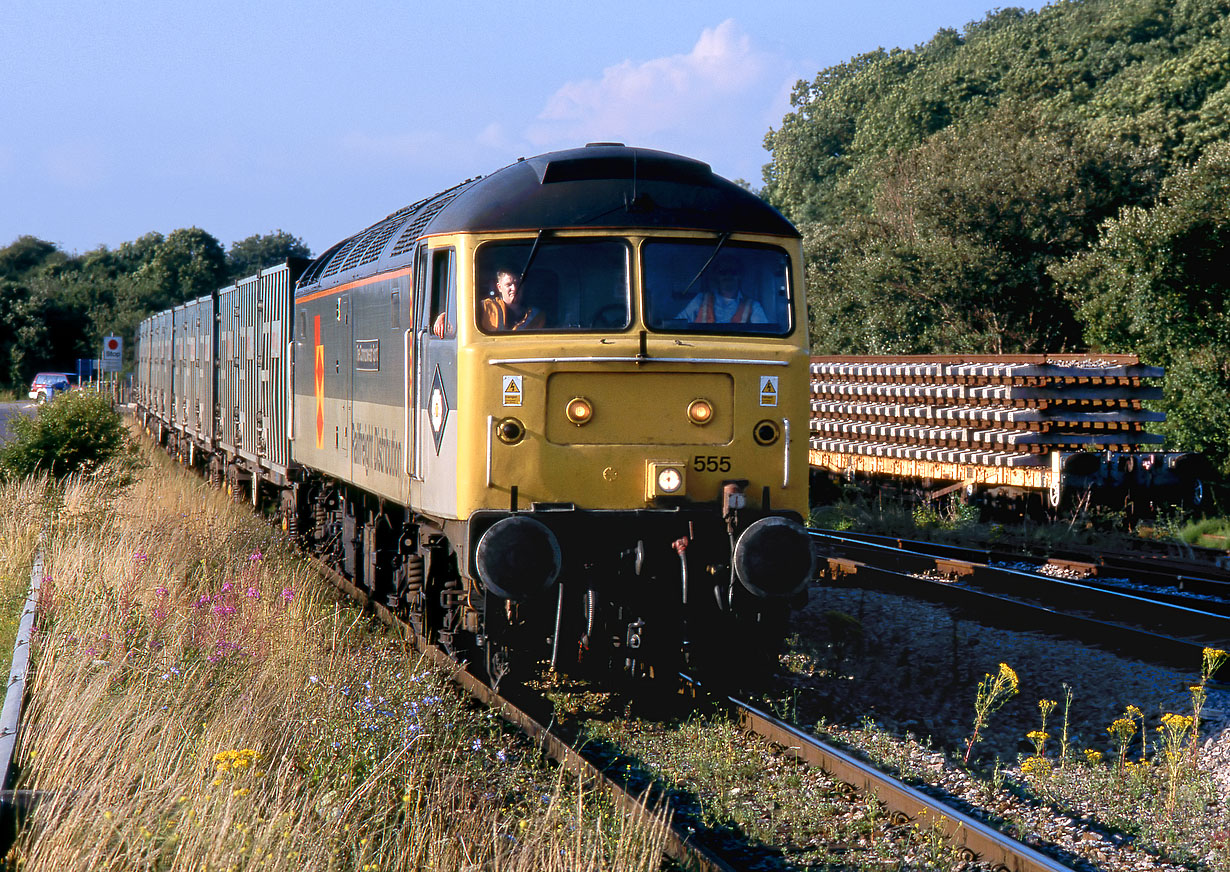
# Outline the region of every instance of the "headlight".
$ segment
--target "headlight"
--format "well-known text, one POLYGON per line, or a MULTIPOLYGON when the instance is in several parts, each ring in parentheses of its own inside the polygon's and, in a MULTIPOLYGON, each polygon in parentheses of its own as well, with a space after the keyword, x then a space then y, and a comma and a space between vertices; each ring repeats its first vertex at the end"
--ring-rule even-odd
POLYGON ((692 423, 702 426, 709 423, 713 417, 713 408, 710 402, 703 398, 699 398, 691 402, 687 409, 687 414, 692 423))
POLYGON ((576 397, 569 401, 566 406, 565 411, 566 416, 570 422, 578 426, 588 423, 593 418, 593 407, 589 400, 583 397, 576 397))

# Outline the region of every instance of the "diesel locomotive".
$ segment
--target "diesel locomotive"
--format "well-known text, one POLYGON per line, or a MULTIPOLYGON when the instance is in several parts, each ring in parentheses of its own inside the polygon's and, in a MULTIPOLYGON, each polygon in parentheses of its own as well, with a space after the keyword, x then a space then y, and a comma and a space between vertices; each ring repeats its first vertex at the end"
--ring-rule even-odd
POLYGON ((520 657, 566 667, 584 664, 642 672, 688 662, 719 663, 736 650, 742 663, 773 654, 787 614, 812 574, 812 553, 802 522, 808 502, 808 352, 800 235, 778 212, 697 160, 611 142, 528 158, 403 208, 307 262, 289 262, 142 322, 137 341, 137 414, 171 451, 276 514, 287 531, 359 585, 408 616, 416 629, 500 678, 520 657))

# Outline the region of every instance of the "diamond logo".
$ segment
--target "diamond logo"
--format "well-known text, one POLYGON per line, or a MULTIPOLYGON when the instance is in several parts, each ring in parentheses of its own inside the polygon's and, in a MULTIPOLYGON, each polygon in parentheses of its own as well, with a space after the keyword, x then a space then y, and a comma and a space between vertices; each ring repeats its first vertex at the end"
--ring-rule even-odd
POLYGON ((432 386, 428 401, 428 414, 430 426, 434 439, 436 454, 439 455, 443 436, 447 422, 448 412, 448 402, 439 365, 435 370, 432 386))

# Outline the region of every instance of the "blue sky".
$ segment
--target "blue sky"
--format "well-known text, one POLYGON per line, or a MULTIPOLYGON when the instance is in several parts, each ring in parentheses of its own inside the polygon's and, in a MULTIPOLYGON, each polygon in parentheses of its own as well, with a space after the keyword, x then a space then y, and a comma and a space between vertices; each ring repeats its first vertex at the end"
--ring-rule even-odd
POLYGON ((925 43, 942 27, 960 28, 994 8, 984 0, 828 0, 547 2, 316 2, 209 2, 44 0, 7 3, 0 25, 0 247, 27 233, 79 252, 195 224, 224 244, 280 228, 303 238, 316 253, 412 201, 532 154, 602 140, 674 151, 708 161, 720 175, 761 183, 764 135, 787 111, 793 82, 864 51, 925 43))

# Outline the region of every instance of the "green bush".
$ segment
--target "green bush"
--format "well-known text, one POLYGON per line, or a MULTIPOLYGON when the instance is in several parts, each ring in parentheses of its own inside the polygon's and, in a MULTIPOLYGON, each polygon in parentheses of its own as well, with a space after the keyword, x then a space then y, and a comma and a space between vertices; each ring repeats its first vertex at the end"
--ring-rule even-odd
POLYGON ((84 390, 60 394, 50 403, 40 406, 34 416, 18 416, 10 421, 11 440, 0 447, 0 476, 8 480, 46 472, 56 480, 77 472, 90 472, 110 460, 125 455, 132 456, 121 414, 112 407, 109 397, 84 390))

